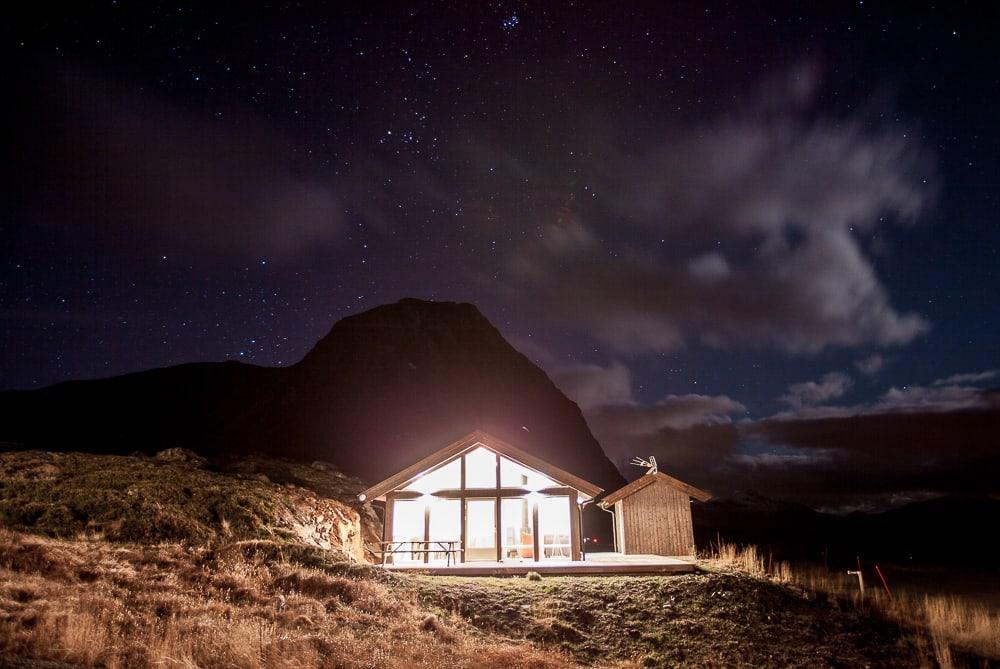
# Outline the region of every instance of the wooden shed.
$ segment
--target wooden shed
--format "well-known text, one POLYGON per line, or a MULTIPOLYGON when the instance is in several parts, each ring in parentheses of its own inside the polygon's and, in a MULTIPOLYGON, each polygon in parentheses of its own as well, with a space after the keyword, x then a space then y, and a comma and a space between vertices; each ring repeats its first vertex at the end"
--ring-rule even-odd
POLYGON ((695 551, 690 504, 691 497, 703 502, 709 500, 712 495, 661 472, 651 472, 608 495, 598 504, 606 509, 614 509, 615 532, 618 551, 624 554, 640 554, 670 556, 680 556, 693 555, 695 551))

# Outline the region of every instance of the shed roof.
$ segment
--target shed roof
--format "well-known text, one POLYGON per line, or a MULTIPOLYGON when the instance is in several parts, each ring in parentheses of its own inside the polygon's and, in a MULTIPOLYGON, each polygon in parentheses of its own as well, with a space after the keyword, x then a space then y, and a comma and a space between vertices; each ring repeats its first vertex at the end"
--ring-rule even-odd
POLYGON ((545 475, 592 498, 600 494, 604 490, 595 485, 483 431, 477 430, 429 455, 403 470, 370 487, 359 495, 360 500, 374 500, 393 490, 403 487, 418 476, 466 452, 471 451, 481 445, 522 465, 545 475))
POLYGON ((598 505, 606 508, 656 482, 661 481, 675 488, 700 501, 706 501, 711 499, 712 495, 702 490, 661 472, 646 474, 617 490, 605 496, 598 505))

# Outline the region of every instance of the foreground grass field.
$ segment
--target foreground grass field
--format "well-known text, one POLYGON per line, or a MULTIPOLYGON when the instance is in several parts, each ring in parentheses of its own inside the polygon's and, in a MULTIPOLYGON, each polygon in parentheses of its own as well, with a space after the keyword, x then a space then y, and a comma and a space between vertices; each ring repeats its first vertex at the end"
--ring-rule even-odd
POLYGON ((0 532, 0 653, 17 657, 62 661, 89 667, 492 667, 571 667, 570 660, 529 646, 469 636, 431 616, 417 604, 413 591, 371 568, 328 560, 323 550, 268 542, 241 542, 214 549, 195 549, 181 545, 121 546, 99 541, 61 541, 0 532))
POLYGON ((206 549, 169 543, 155 546, 117 545, 98 540, 55 540, 6 531, 0 532, 0 653, 99 667, 516 667, 549 668, 585 665, 620 667, 693 666, 810 666, 919 666, 919 642, 895 626, 753 577, 713 573, 660 577, 508 579, 442 578, 385 574, 376 568, 331 560, 326 550, 262 541, 237 542, 206 549))
POLYGON ((985 603, 996 593, 982 593, 976 597, 935 594, 928 594, 925 589, 905 585, 891 590, 881 588, 878 582, 870 583, 864 595, 860 594, 856 577, 844 571, 833 572, 819 565, 791 565, 766 559, 753 546, 740 547, 729 544, 719 544, 707 551, 702 562, 704 568, 728 571, 801 589, 816 596, 896 624, 911 631, 925 657, 929 645, 932 656, 923 659, 945 669, 964 666, 1000 666, 1000 616, 985 603))
POLYGON ((954 610, 925 608, 922 620, 912 610, 855 601, 850 594, 781 567, 768 570, 755 552, 727 547, 703 563, 702 573, 672 576, 490 579, 391 574, 365 563, 358 541, 372 531, 370 511, 352 500, 358 484, 321 463, 309 465, 249 458, 237 463, 205 463, 179 452, 158 458, 0 452, 0 665, 44 669, 83 667, 385 668, 555 669, 569 667, 916 667, 987 666, 991 646, 981 642, 996 620, 971 621, 960 636, 954 610))

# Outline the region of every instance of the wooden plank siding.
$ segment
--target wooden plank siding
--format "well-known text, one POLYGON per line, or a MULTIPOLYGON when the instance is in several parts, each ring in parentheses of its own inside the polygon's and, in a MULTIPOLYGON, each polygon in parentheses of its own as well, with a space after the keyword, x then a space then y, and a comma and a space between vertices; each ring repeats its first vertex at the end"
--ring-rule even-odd
POLYGON ((617 521, 620 526, 622 544, 619 549, 625 554, 638 554, 674 556, 694 555, 694 544, 689 495, 663 481, 654 481, 615 503, 616 510, 620 509, 617 521))

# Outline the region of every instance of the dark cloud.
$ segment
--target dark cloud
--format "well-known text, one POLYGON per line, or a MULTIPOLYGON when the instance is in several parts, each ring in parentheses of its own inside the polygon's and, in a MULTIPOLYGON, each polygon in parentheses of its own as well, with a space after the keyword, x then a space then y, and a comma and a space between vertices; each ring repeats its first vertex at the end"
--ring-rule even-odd
MULTIPOLYGON (((670 351, 694 340, 711 346, 774 346, 790 352, 815 352, 829 346, 903 345, 928 330, 929 323, 919 315, 895 309, 863 242, 889 225, 915 221, 931 204, 936 192, 933 159, 905 128, 875 123, 863 115, 822 119, 812 112, 811 99, 819 85, 814 68, 807 67, 765 85, 767 92, 742 111, 685 126, 669 125, 659 142, 633 147, 610 132, 601 132, 593 142, 594 170, 578 192, 545 215, 537 201, 537 224, 507 261, 506 282, 533 295, 545 314, 576 324, 621 352, 670 351)), ((534 184, 532 171, 512 157, 505 162, 527 190, 534 184)))
POLYGON ((778 401, 799 409, 804 406, 818 404, 842 396, 853 384, 852 378, 841 372, 831 372, 826 374, 818 381, 812 381, 796 383, 789 385, 786 393, 778 398, 778 401))
POLYGON ((712 396, 699 394, 668 395, 650 404, 642 404, 633 398, 631 375, 627 367, 617 361, 606 367, 590 364, 556 367, 552 375, 555 383, 588 414, 588 418, 599 424, 603 432, 630 436, 654 434, 664 428, 684 430, 695 425, 732 423, 731 415, 745 413, 747 408, 741 403, 725 395, 712 396))
MULTIPOLYGON (((985 390, 967 384, 992 378, 991 371, 956 375, 923 386, 891 387, 871 403, 848 406, 821 404, 840 397, 851 384, 849 376, 834 371, 818 381, 791 385, 782 400, 793 408, 764 419, 745 419, 746 406, 727 395, 671 395, 650 404, 634 399, 629 371, 618 362, 606 366, 592 365, 556 366, 552 376, 558 385, 583 407, 588 424, 614 462, 628 475, 631 458, 655 455, 663 470, 722 495, 751 488, 772 497, 792 499, 833 510, 884 508, 895 500, 914 500, 950 492, 998 492, 994 474, 1000 466, 1000 390, 985 390)), ((547 365, 555 362, 542 352, 547 365)))
MULTIPOLYGON (((643 404, 634 398, 630 373, 626 367, 614 361, 610 366, 589 365, 555 366, 552 376, 559 387, 583 408, 589 426, 610 458, 628 475, 627 464, 634 457, 656 456, 664 470, 691 480, 706 482, 711 481, 709 471, 722 463, 736 450, 738 438, 734 417, 746 413, 746 406, 724 394, 715 396, 696 394, 668 395, 653 403, 643 404)), ((544 352, 540 352, 540 359, 554 365, 553 359, 544 352)))
POLYGON ((991 473, 1000 465, 1000 398, 996 392, 948 382, 987 378, 980 374, 964 374, 942 379, 925 386, 891 387, 871 403, 848 406, 825 405, 800 407, 762 420, 746 421, 740 425, 741 448, 727 458, 724 475, 732 481, 766 490, 776 496, 793 497, 819 506, 840 507, 884 505, 896 494, 917 498, 930 494, 969 492, 996 492, 1000 489, 991 473))
POLYGON ((993 380, 1000 374, 1000 370, 986 370, 988 371, 955 374, 943 379, 935 380, 933 386, 945 386, 965 384, 976 384, 993 380))
POLYGON ((345 205, 329 177, 308 169, 298 155, 293 141, 244 109, 220 108, 216 118, 186 110, 143 91, 140 85, 107 79, 79 68, 42 68, 46 91, 41 118, 23 119, 20 151, 25 161, 35 165, 41 173, 26 176, 46 181, 47 187, 40 197, 20 202, 18 215, 35 224, 60 229, 72 243, 92 243, 126 253, 148 254, 153 249, 239 256, 285 256, 339 240, 345 232, 345 205))
POLYGON ((606 405, 624 405, 632 402, 631 373, 626 366, 616 362, 608 367, 592 364, 584 364, 559 368, 553 373, 553 379, 562 391, 579 405, 581 409, 585 410, 606 405))
MULTIPOLYGON (((814 419, 890 413, 939 413, 965 409, 989 409, 993 404, 993 395, 973 385, 963 385, 952 382, 956 380, 981 380, 991 378, 988 372, 972 374, 961 374, 937 380, 929 385, 909 385, 901 387, 892 386, 873 402, 848 406, 811 403, 793 404, 794 409, 776 414, 772 419, 783 420, 814 419)), ((821 394, 821 389, 816 389, 816 398, 821 394)))
POLYGON ((732 423, 732 414, 742 414, 747 410, 743 404, 725 395, 712 396, 697 394, 669 395, 651 404, 623 404, 592 407, 587 415, 596 426, 595 430, 606 434, 610 433, 623 438, 654 435, 664 429, 682 430, 701 425, 715 425, 732 423))
POLYGON ((1000 464, 1000 402, 991 406, 945 410, 885 411, 839 417, 766 420, 740 426, 742 437, 757 441, 758 457, 765 457, 769 451, 790 454, 803 460, 796 462, 763 462, 751 472, 747 462, 738 457, 730 459, 733 480, 750 479, 773 491, 818 503, 849 499, 859 495, 891 495, 902 491, 963 492, 997 492, 995 474, 1000 464))
POLYGON ((887 362, 886 358, 882 354, 876 353, 866 357, 855 361, 853 364, 856 369, 863 374, 870 376, 877 374, 883 368, 887 362))

